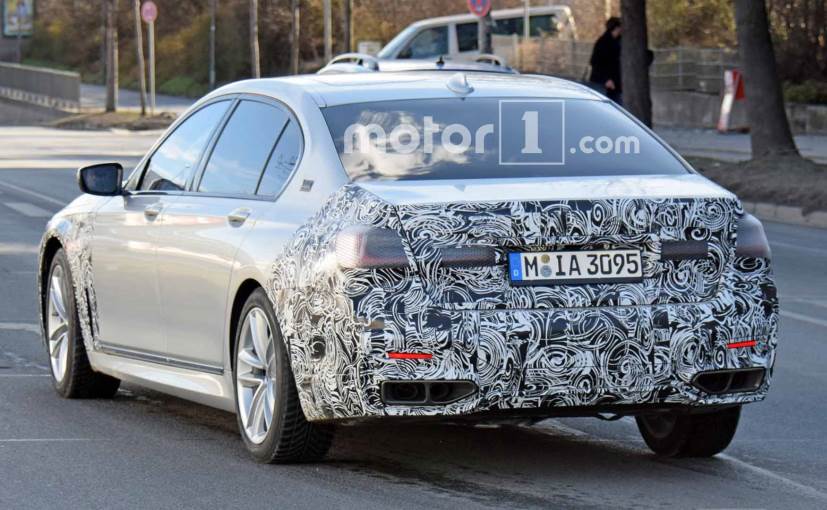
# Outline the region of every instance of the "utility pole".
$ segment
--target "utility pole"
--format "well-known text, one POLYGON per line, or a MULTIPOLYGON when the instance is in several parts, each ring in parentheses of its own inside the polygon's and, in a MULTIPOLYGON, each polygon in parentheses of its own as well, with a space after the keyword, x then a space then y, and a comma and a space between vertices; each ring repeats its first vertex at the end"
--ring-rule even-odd
POLYGON ((210 0, 210 21, 209 44, 209 89, 214 91, 216 83, 216 68, 215 56, 216 34, 216 20, 217 0, 210 0))
POLYGON ((292 25, 291 36, 291 72, 295 75, 299 74, 300 58, 300 13, 301 5, 300 0, 291 0, 292 25))
POLYGON ((342 0, 342 28, 343 48, 343 52, 351 52, 351 0, 342 0))
POLYGON ((260 78, 261 74, 260 69, 259 46, 258 37, 258 0, 249 0, 249 22, 250 42, 251 74, 253 78, 260 78))
POLYGON ((331 0, 323 0, 323 15, 324 37, 324 57, 325 63, 329 62, 332 58, 332 11, 331 0))
POLYGON ((141 0, 133 0, 133 13, 135 25, 135 42, 139 80, 140 94, 141 116, 146 116, 147 95, 146 88, 146 77, 144 60, 142 31, 140 9, 141 0))
POLYGON ((106 94, 105 109, 108 113, 117 111, 118 97, 118 39, 116 19, 117 13, 117 0, 106 0, 105 6, 106 12, 106 52, 107 56, 106 61, 106 94))

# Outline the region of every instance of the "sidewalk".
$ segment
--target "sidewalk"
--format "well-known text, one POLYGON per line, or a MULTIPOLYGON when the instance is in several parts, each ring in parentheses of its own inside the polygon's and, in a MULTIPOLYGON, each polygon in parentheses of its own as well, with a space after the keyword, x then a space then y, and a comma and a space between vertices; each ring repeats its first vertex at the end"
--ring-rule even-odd
MULTIPOLYGON (((105 106, 106 90, 105 86, 89 84, 81 84, 81 109, 85 111, 90 110, 103 110, 105 106)), ((169 112, 179 114, 185 110, 195 102, 195 99, 183 97, 156 94, 156 113, 165 112, 169 112)), ((123 89, 119 89, 118 96, 118 110, 140 110, 140 95, 138 91, 123 89)))
MULTIPOLYGON (((692 156, 705 157, 727 161, 741 161, 750 159, 751 153, 750 138, 748 134, 733 133, 721 134, 714 130, 679 128, 656 128, 655 132, 660 136, 676 150, 684 156, 692 156)), ((827 164, 827 136, 807 135, 797 135, 795 140, 800 152, 803 156, 821 164, 827 164)))

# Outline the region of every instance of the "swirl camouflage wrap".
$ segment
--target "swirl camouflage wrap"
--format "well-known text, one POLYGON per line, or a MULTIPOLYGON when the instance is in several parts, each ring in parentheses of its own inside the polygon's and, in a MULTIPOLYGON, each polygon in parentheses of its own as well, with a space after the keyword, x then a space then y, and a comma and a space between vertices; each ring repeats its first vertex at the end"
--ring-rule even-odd
POLYGON ((608 405, 672 404, 701 405, 741 403, 763 399, 768 388, 776 344, 778 307, 769 260, 735 257, 736 225, 743 212, 736 198, 567 200, 439 203, 406 205, 392 204, 354 183, 341 189, 297 233, 273 265, 267 288, 288 347, 303 409, 310 421, 393 415, 460 415, 485 411, 608 405), (642 282, 565 285, 512 286, 508 280, 508 252, 557 250, 633 249, 642 251, 643 277, 642 282), (391 230, 400 236, 408 262, 395 268, 344 269, 337 264, 336 237, 343 229, 357 225, 391 230), (380 392, 383 381, 456 380, 474 382, 477 392, 447 405, 385 405, 380 392), (716 395, 704 393, 690 382, 702 370, 766 367, 767 374, 757 391, 716 395), (446 262, 448 250, 472 246, 492 253, 489 264, 466 267, 446 262), (701 242, 707 249, 705 256, 678 258, 665 255, 664 245, 684 241, 701 242), (432 359, 389 359, 388 352, 428 352, 432 359), (748 339, 757 341, 752 347, 729 348, 727 344, 748 339))

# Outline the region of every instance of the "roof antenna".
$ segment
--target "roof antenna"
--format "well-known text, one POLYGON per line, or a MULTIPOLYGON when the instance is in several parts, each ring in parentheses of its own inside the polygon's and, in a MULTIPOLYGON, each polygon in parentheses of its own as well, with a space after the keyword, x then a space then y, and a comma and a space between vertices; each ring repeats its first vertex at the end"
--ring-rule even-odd
POLYGON ((437 66, 444 66, 445 62, 444 63, 443 55, 439 55, 438 59, 436 63, 437 66))

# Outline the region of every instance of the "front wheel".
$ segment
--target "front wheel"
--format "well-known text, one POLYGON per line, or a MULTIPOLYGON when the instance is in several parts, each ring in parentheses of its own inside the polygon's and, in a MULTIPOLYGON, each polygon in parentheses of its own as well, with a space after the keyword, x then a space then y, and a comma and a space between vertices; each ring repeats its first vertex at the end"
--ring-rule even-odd
POLYGON ((54 255, 48 273, 43 296, 44 323, 53 384, 58 394, 65 398, 110 398, 116 394, 121 380, 94 371, 89 362, 83 341, 77 310, 69 263, 64 251, 60 249, 54 255))
POLYGON ((248 299, 243 309, 236 333, 235 370, 236 407, 239 427, 246 447, 258 461, 269 463, 309 462, 321 459, 331 446, 333 430, 332 426, 314 424, 307 421, 302 411, 285 344, 278 329, 272 307, 264 291, 258 288, 248 299))
POLYGON ((700 414, 679 414, 673 412, 636 416, 637 425, 644 440, 651 450, 660 455, 671 457, 711 457, 721 452, 729 445, 735 434, 739 420, 741 407, 736 406, 719 410, 700 414))

